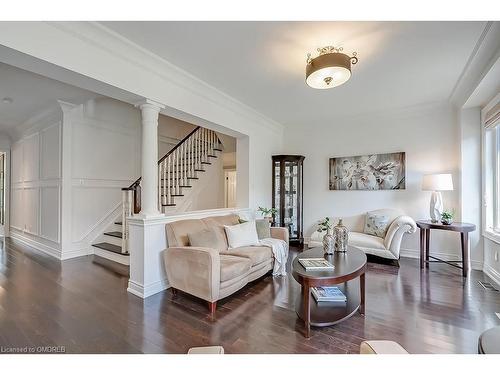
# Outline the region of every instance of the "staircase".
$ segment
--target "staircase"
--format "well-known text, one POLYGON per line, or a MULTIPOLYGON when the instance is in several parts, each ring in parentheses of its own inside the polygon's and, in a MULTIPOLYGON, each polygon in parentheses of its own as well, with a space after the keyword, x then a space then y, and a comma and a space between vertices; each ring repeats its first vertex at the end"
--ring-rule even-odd
MULTIPOLYGON (((223 149, 219 138, 214 131, 201 127, 197 127, 182 140, 177 145, 158 161, 158 205, 161 212, 166 213, 183 212, 179 210, 187 207, 185 200, 189 193, 196 185, 204 173, 209 172, 210 168, 223 149)), ((140 187, 141 177, 129 187, 122 189, 123 195, 123 212, 121 217, 116 218, 103 234, 97 238, 97 242, 93 244, 95 255, 125 265, 129 265, 129 254, 127 246, 128 234, 126 223, 126 218, 140 212, 141 207, 140 196, 140 187)))

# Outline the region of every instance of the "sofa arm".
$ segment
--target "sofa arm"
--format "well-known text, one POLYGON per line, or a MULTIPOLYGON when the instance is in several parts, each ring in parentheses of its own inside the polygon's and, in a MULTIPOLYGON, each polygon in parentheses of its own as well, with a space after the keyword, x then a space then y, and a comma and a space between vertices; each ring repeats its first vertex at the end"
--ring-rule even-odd
POLYGON ((287 244, 289 241, 289 232, 287 228, 281 227, 271 227, 270 229, 271 233, 271 237, 276 239, 280 239, 286 242, 287 244))
POLYGON ((398 260, 399 258, 401 241, 405 233, 415 233, 417 227, 415 221, 410 217, 405 215, 401 215, 394 220, 389 227, 387 231, 386 235, 384 239, 384 245, 398 260))
POLYGON ((197 247, 187 247, 172 247, 167 249, 164 256, 165 268, 169 282, 172 287, 183 291, 210 302, 217 301, 219 296, 220 282, 220 258, 219 251, 211 248, 197 247))

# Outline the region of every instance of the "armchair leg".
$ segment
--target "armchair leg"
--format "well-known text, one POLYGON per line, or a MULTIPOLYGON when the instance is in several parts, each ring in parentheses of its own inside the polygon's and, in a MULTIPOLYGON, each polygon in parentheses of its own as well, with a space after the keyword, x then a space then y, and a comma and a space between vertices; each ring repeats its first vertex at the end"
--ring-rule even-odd
POLYGON ((208 302, 208 304, 209 310, 211 314, 214 314, 216 310, 217 301, 213 302, 208 302))

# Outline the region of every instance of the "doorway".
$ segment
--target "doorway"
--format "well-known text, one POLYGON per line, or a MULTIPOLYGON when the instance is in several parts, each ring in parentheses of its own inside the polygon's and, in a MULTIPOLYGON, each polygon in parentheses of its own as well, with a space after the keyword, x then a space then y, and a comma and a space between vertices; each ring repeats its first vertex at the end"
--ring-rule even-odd
POLYGON ((225 208, 232 208, 236 207, 236 170, 224 170, 224 194, 225 208))

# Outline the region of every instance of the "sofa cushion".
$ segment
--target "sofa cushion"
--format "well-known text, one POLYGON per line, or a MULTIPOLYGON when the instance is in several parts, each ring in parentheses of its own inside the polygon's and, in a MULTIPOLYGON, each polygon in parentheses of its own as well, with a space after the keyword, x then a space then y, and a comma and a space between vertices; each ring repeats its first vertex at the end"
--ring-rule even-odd
POLYGON ((221 274, 220 279, 221 283, 229 280, 241 277, 243 275, 248 273, 252 265, 251 261, 247 258, 229 255, 220 254, 220 270, 221 274))
POLYGON ((254 266, 269 260, 273 257, 271 248, 263 246, 251 246, 247 247, 241 247, 229 250, 226 254, 229 254, 233 256, 242 257, 250 259, 252 266, 254 266))
POLYGON ((355 247, 364 248, 369 248, 382 250, 386 250, 383 239, 379 237, 363 233, 354 232, 350 232, 349 237, 348 244, 355 247))
POLYGON ((199 247, 207 247, 219 250, 220 251, 224 250, 226 245, 226 241, 222 234, 215 228, 202 229, 204 230, 191 233, 188 233, 189 242, 190 246, 199 247))
POLYGON ((221 234, 224 239, 225 243, 223 250, 227 250, 228 246, 227 240, 224 228, 224 225, 234 225, 239 224, 239 219, 238 215, 234 214, 228 214, 230 215, 214 216, 201 219, 207 228, 214 228, 221 234))
POLYGON ((199 219, 189 219, 183 220, 176 221, 166 224, 166 231, 168 246, 169 247, 189 246, 189 242, 188 233, 193 233, 205 229, 207 229, 207 225, 203 221, 199 219))
POLYGON ((251 246, 258 245, 259 241, 256 228, 256 225, 254 221, 250 221, 245 223, 234 225, 229 226, 225 225, 224 227, 228 243, 228 248, 232 249, 244 246, 251 246))
POLYGON ((390 220, 388 216, 375 213, 369 211, 366 215, 366 219, 364 228, 363 232, 366 234, 373 235, 379 237, 384 238, 389 225, 389 220, 390 220))

